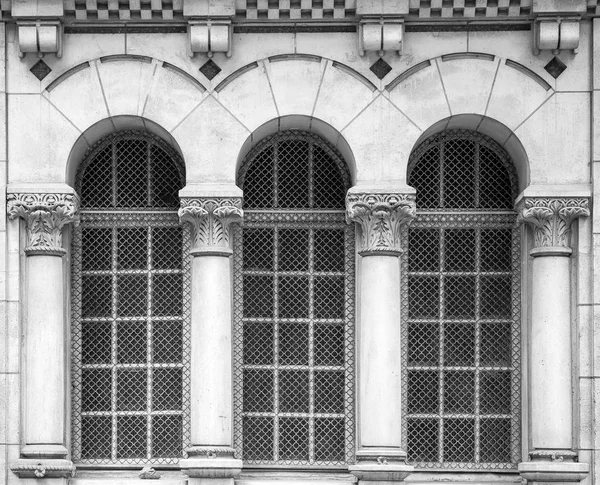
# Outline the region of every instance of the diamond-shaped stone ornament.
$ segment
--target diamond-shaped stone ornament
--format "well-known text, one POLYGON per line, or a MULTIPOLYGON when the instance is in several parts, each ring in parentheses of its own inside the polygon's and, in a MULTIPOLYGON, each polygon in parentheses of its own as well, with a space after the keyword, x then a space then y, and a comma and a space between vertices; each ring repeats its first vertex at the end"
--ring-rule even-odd
POLYGON ((38 62, 31 67, 30 72, 31 72, 41 81, 51 72, 51 68, 42 60, 39 60, 38 62))
POLYGON ((204 65, 200 67, 200 71, 204 76, 210 80, 212 80, 220 71, 221 73, 221 68, 213 61, 210 58, 204 65))

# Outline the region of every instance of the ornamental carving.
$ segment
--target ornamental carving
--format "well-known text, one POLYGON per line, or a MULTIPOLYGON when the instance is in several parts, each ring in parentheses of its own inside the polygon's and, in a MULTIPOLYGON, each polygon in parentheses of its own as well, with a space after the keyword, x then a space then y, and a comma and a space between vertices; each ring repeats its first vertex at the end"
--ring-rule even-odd
POLYGON ((185 198, 181 200, 181 207, 178 212, 181 223, 189 223, 192 229, 193 250, 214 250, 224 249, 229 250, 229 224, 242 221, 243 214, 241 198, 226 198, 222 199, 202 198, 189 199, 185 198))
POLYGON ((556 247, 569 248, 569 239, 572 223, 576 218, 590 215, 587 198, 526 198, 518 208, 518 223, 528 223, 532 225, 534 230, 534 246, 538 248, 547 247, 547 248, 556 247))
POLYGON ((11 471, 20 478, 35 478, 39 479, 46 478, 56 478, 60 477, 67 478, 73 477, 75 472, 75 467, 71 461, 64 459, 46 459, 42 460, 34 459, 19 459, 11 464, 11 471))
POLYGON ((411 194, 378 193, 349 193, 346 198, 346 218, 348 222, 352 221, 360 224, 362 231, 362 249, 359 253, 402 253, 402 243, 401 230, 403 225, 409 224, 414 217, 416 212, 415 195, 411 194))
POLYGON ((79 199, 76 194, 68 193, 20 193, 7 195, 8 216, 11 220, 19 217, 25 220, 27 231, 27 245, 24 251, 29 254, 41 253, 58 254, 66 253, 62 246, 62 227, 73 222, 76 226, 79 222, 79 199))

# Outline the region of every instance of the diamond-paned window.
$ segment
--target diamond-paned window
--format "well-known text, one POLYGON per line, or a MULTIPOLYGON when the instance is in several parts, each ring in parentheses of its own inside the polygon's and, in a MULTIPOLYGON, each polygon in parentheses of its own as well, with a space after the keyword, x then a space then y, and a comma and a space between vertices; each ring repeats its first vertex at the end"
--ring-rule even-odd
POLYGON ((78 463, 99 464, 175 464, 182 457, 189 429, 189 293, 189 258, 184 258, 184 251, 189 245, 189 235, 180 227, 176 212, 178 191, 184 184, 184 169, 180 157, 161 140, 145 133, 123 132, 106 137, 88 152, 78 172, 76 188, 82 197, 81 225, 74 230, 72 252, 72 430, 73 460, 78 463))
POLYGON ((491 139, 474 132, 455 130, 440 133, 424 141, 413 153, 410 160, 408 183, 417 189, 417 215, 407 234, 408 253, 404 258, 403 329, 406 345, 404 356, 404 436, 409 462, 420 468, 515 469, 521 454, 520 423, 520 269, 519 236, 515 226, 516 214, 512 209, 517 187, 515 170, 506 152, 491 139))
POLYGON ((265 139, 250 152, 240 170, 238 182, 244 191, 245 216, 243 226, 235 232, 235 431, 238 456, 251 466, 344 466, 354 458, 354 230, 344 222, 345 194, 350 184, 348 170, 339 153, 325 141, 311 134, 299 131, 284 131, 265 139))

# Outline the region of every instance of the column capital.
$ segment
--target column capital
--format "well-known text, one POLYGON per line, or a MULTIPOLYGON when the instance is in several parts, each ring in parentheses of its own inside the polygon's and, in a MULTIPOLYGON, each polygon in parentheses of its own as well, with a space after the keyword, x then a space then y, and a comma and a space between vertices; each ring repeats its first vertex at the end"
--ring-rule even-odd
POLYGON ((528 223, 532 225, 534 232, 534 248, 532 252, 532 256, 562 254, 567 255, 571 253, 569 242, 572 222, 579 217, 585 217, 590 215, 588 198, 580 197, 524 197, 517 205, 518 218, 516 223, 528 223))
POLYGON ((180 199, 180 208, 178 212, 181 224, 188 223, 192 229, 192 255, 196 256, 201 254, 224 255, 233 254, 229 246, 230 234, 229 227, 231 223, 241 222, 243 215, 241 197, 185 197, 180 199))
POLYGON ((402 252, 401 231, 402 226, 411 222, 416 212, 416 197, 414 193, 405 193, 377 191, 360 191, 351 189, 348 193, 346 199, 346 218, 348 223, 352 221, 360 224, 362 231, 362 248, 359 254, 366 255, 374 254, 385 255, 397 255, 402 252))
POLYGON ((62 256, 66 251, 62 246, 62 228, 66 225, 72 223, 76 225, 79 223, 79 197, 73 192, 16 192, 7 194, 7 210, 9 219, 15 219, 19 217, 25 220, 27 231, 27 245, 24 252, 29 255, 41 254, 62 256))

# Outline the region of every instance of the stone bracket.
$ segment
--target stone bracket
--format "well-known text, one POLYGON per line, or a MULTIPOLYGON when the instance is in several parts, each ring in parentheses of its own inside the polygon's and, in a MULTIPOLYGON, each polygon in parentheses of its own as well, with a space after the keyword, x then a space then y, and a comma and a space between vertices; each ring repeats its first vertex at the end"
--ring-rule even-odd
POLYGON ((11 471, 20 478, 33 478, 37 479, 46 478, 69 478, 74 476, 75 471, 75 467, 70 460, 62 459, 34 459, 22 458, 14 461, 11 465, 11 471))
POLYGON ((558 54, 562 51, 569 50, 576 54, 578 50, 580 38, 580 16, 550 16, 548 17, 538 17, 533 24, 533 51, 535 55, 539 55, 541 51, 551 50, 553 54, 558 54))
POLYGON ((203 20, 189 20, 188 25, 189 52, 190 58, 198 53, 207 54, 208 58, 213 57, 214 53, 225 53, 226 57, 231 57, 232 53, 232 37, 233 27, 230 19, 205 19, 203 20))
POLYGON ((370 18, 361 20, 359 24, 359 52, 362 57, 368 52, 376 51, 381 58, 386 51, 394 51, 400 56, 402 52, 404 32, 404 21, 402 17, 392 18, 387 18, 381 17, 379 18, 370 18))
POLYGON ((63 27, 60 21, 56 20, 21 20, 17 22, 17 37, 18 41, 19 57, 23 58, 27 53, 35 53, 40 58, 47 54, 55 54, 58 58, 62 58, 63 38, 63 27))

